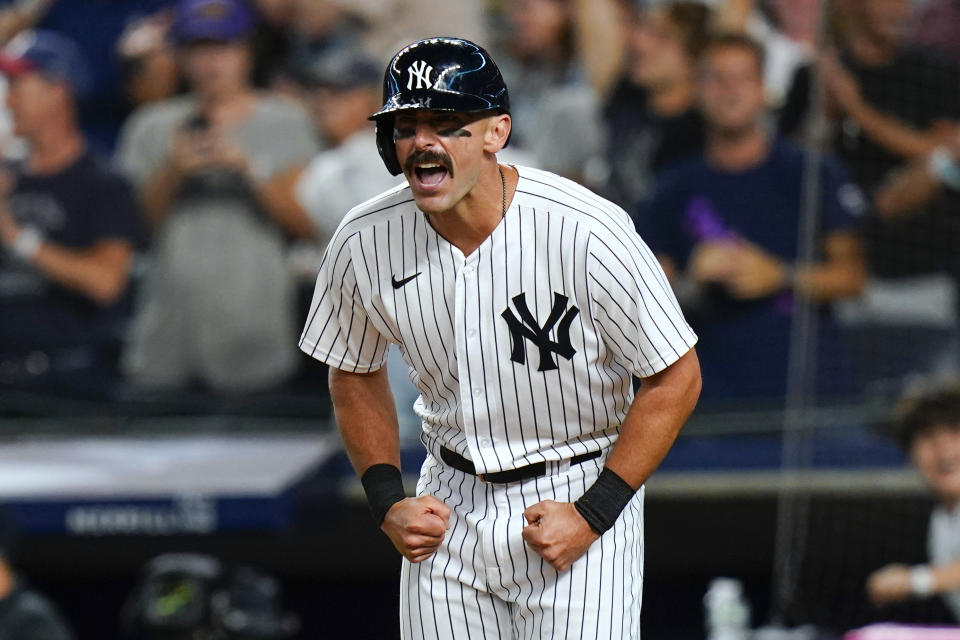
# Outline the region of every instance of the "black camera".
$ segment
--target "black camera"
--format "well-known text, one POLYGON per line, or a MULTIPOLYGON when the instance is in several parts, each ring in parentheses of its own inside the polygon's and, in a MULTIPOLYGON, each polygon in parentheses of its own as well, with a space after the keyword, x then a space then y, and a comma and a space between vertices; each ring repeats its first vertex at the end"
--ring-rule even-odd
POLYGON ((280 585, 276 579, 254 568, 245 566, 227 570, 215 557, 198 554, 165 554, 152 559, 144 569, 139 584, 126 603, 122 623, 123 637, 129 640, 281 640, 292 638, 299 629, 299 620, 296 615, 282 611, 280 585))

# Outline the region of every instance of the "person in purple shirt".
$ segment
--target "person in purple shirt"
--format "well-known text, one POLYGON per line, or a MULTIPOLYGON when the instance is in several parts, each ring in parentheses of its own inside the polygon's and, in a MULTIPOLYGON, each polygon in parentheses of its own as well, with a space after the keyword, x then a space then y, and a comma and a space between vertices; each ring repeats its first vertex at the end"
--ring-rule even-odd
POLYGON ((656 254, 701 339, 704 398, 747 398, 782 399, 786 390, 790 327, 798 296, 816 302, 822 356, 818 378, 826 392, 845 391, 849 376, 838 371, 842 364, 836 336, 830 326, 827 302, 860 293, 866 274, 858 228, 867 208, 859 189, 848 181, 841 166, 828 158, 820 164, 817 218, 818 254, 814 262, 801 265, 797 251, 803 201, 804 151, 788 142, 770 137, 766 130, 762 51, 756 43, 742 36, 722 36, 709 41, 701 58, 698 81, 700 105, 707 127, 706 151, 665 169, 658 177, 654 194, 636 213, 637 228, 656 254))

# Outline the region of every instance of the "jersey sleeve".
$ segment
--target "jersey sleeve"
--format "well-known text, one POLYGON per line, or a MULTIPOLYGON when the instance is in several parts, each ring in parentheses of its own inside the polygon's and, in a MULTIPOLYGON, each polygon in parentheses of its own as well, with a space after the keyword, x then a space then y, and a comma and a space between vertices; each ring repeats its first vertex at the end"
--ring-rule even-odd
POLYGON ((299 342, 300 349, 310 356, 335 368, 358 373, 364 373, 378 370, 385 363, 389 342, 376 328, 369 318, 363 305, 355 275, 354 264, 350 253, 349 238, 342 238, 343 232, 342 228, 326 250, 317 279, 313 297, 304 329, 299 342))
POLYGON ((693 347, 698 339, 684 318, 666 277, 653 254, 636 233, 617 238, 594 235, 589 241, 587 273, 592 315, 604 342, 614 355, 637 377, 648 377, 670 366, 693 347))

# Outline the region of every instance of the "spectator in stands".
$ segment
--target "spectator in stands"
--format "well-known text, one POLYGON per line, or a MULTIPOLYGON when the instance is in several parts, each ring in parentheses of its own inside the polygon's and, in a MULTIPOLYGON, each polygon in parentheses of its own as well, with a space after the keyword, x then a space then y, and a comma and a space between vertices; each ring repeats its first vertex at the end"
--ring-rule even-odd
POLYGON ((5 44, 22 31, 35 27, 56 0, 13 0, 0 10, 0 43, 5 44))
MULTIPOLYGON (((628 8, 626 14, 628 27, 625 68, 606 98, 603 116, 606 132, 606 171, 609 175, 602 189, 608 197, 626 207, 634 206, 648 195, 655 172, 672 162, 702 150, 704 139, 702 119, 696 108, 695 87, 696 59, 707 37, 711 13, 704 5, 694 2, 677 2, 638 12, 628 8)), ((605 49, 616 46, 616 39, 595 37, 588 40, 592 48, 605 49)), ((609 51, 604 55, 617 56, 617 52, 609 51)))
POLYGON ((956 61, 960 61, 960 40, 956 37, 960 30, 960 0, 928 0, 920 7, 913 32, 913 42, 918 45, 931 48, 956 61))
POLYGON ((359 48, 378 61, 389 60, 397 50, 414 40, 440 35, 464 37, 477 42, 486 42, 486 3, 482 0, 461 0, 457 2, 437 2, 433 0, 259 0, 262 13, 278 16, 284 13, 288 16, 286 34, 289 39, 291 58, 288 62, 288 68, 294 70, 324 54, 349 54, 359 48), (263 6, 270 6, 269 10, 263 12, 263 6))
POLYGON ((878 215, 891 219, 913 215, 920 211, 941 195, 944 189, 960 192, 960 124, 956 124, 952 134, 929 154, 914 161, 904 168, 896 170, 879 186, 874 195, 874 204, 878 215))
POLYGON ((289 101, 253 90, 250 83, 252 14, 242 0, 181 0, 176 4, 173 32, 191 93, 138 110, 124 126, 119 152, 120 163, 137 185, 145 213, 154 228, 153 266, 125 362, 134 382, 151 387, 181 387, 198 383, 223 392, 276 388, 295 368, 294 286, 286 267, 287 237, 310 235, 301 211, 289 208, 290 197, 274 182, 288 169, 305 164, 318 150, 307 112, 289 101))
POLYGON ((4 51, 0 64, 10 83, 8 99, 16 134, 29 142, 29 154, 21 164, 4 169, 0 185, 0 383, 107 394, 113 385, 113 357, 119 343, 121 313, 118 304, 126 291, 139 232, 139 217, 129 187, 91 151, 77 123, 76 97, 88 89, 89 70, 73 41, 50 31, 22 32, 4 51))
POLYGON ((939 594, 956 619, 960 623, 960 386, 950 385, 906 399, 899 408, 896 427, 899 443, 939 501, 931 514, 928 535, 929 563, 912 567, 902 564, 890 564, 872 573, 867 580, 867 590, 872 602, 881 605, 939 594))
POLYGON ((484 0, 460 0, 456 2, 438 2, 434 0, 293 0, 303 6, 306 13, 326 12, 335 7, 363 25, 362 41, 365 48, 376 60, 387 61, 400 49, 413 41, 438 35, 460 37, 479 43, 487 42, 487 14, 489 3, 484 0))
POLYGON ((116 54, 116 44, 129 22, 167 7, 172 0, 130 0, 102 2, 89 2, 77 0, 46 0, 47 9, 36 27, 67 34, 74 40, 90 66, 92 73, 90 91, 78 105, 81 125, 92 148, 104 154, 112 154, 120 125, 130 111, 116 54))
MULTIPOLYGON (((666 169, 658 179, 655 193, 639 216, 641 234, 659 258, 700 338, 700 353, 705 398, 765 397, 782 399, 786 384, 791 318, 799 296, 820 304, 859 293, 866 274, 857 229, 865 210, 864 198, 835 162, 825 161, 820 168, 818 258, 813 264, 798 264, 798 233, 803 199, 804 153, 800 148, 766 134, 762 50, 754 41, 742 36, 722 36, 709 41, 702 56, 698 83, 701 107, 707 128, 707 146, 703 153, 666 169)), ((837 344, 823 305, 817 311, 822 358, 831 357, 830 367, 840 367, 837 344)), ((819 381, 838 393, 847 381, 838 375, 821 375, 819 381)))
POLYGON ((721 0, 715 7, 714 30, 719 33, 739 33, 755 39, 763 46, 766 60, 765 85, 768 103, 771 108, 779 108, 786 98, 793 76, 801 66, 809 63, 813 49, 811 28, 816 29, 817 0, 721 0))
POLYGON ((294 0, 247 0, 256 11, 257 19, 251 39, 253 54, 253 68, 251 76, 254 84, 261 87, 271 87, 286 82, 288 74, 288 63, 291 52, 291 33, 295 26, 294 0))
POLYGON ((506 41, 501 45, 505 50, 497 59, 510 91, 511 113, 513 120, 511 144, 534 155, 537 166, 580 181, 591 182, 590 167, 601 158, 604 144, 600 101, 589 80, 582 59, 581 43, 587 40, 578 31, 585 22, 595 18, 589 15, 593 4, 580 0, 518 0, 508 4, 506 11, 506 41))
MULTIPOLYGON (((54 0, 14 0, 0 10, 0 46, 4 46, 20 32, 34 27, 42 18, 54 0)), ((5 78, 0 75, 0 156, 6 158, 21 157, 23 153, 23 141, 15 138, 12 132, 12 124, 9 109, 6 105, 7 83, 5 78)))
POLYGON ((134 107, 172 97, 180 90, 181 80, 174 49, 169 37, 173 17, 169 9, 140 18, 129 24, 120 37, 117 44, 117 53, 128 100, 134 107))
MULTIPOLYGON (((960 72, 955 64, 925 50, 905 46, 910 17, 909 0, 849 0, 837 4, 838 51, 823 54, 819 66, 826 92, 828 115, 836 121, 833 149, 848 166, 854 179, 866 192, 872 192, 896 168, 907 161, 928 155, 941 143, 950 123, 960 118, 960 72)), ((960 239, 960 217, 954 215, 960 199, 943 198, 906 220, 875 218, 866 233, 871 272, 882 277, 896 277, 936 271, 954 272, 956 268, 956 247, 960 239)), ((810 69, 797 76, 782 122, 788 133, 796 130, 810 101, 810 69)))
POLYGON ((340 50, 317 56, 302 67, 302 79, 307 91, 307 99, 315 126, 332 147, 315 157, 297 179, 295 190, 297 201, 309 214, 316 242, 324 248, 346 212, 358 203, 379 194, 398 182, 379 164, 373 125, 367 118, 380 107, 382 79, 381 65, 358 51, 340 50))
POLYGON ((31 589, 15 572, 11 562, 17 535, 12 516, 0 508, 0 638, 7 640, 72 640, 74 635, 60 614, 49 600, 39 593, 31 589))
POLYGON ((860 300, 837 305, 837 312, 853 342, 860 369, 870 377, 867 381, 875 390, 896 389, 908 374, 956 369, 957 357, 948 355, 955 348, 958 322, 958 283, 960 279, 960 215, 960 192, 937 190, 933 197, 913 201, 915 192, 891 192, 883 185, 897 181, 900 168, 922 161, 947 140, 960 112, 960 70, 956 64, 934 53, 908 44, 911 6, 908 0, 839 0, 834 6, 832 31, 838 48, 822 55, 818 66, 825 90, 824 103, 811 117, 801 116, 810 102, 810 70, 798 75, 780 123, 786 131, 802 121, 811 126, 807 133, 820 135, 847 164, 854 179, 875 202, 880 215, 871 218, 864 229, 864 241, 870 276, 860 300))

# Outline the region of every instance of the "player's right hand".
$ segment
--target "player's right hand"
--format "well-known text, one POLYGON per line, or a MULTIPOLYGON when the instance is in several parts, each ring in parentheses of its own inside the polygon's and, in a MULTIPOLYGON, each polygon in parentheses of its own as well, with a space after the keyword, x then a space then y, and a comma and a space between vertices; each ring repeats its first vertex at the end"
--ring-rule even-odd
POLYGON ((397 550, 411 562, 418 563, 430 557, 440 545, 449 526, 450 508, 431 494, 414 498, 407 498, 394 504, 387 513, 381 526, 397 550))

